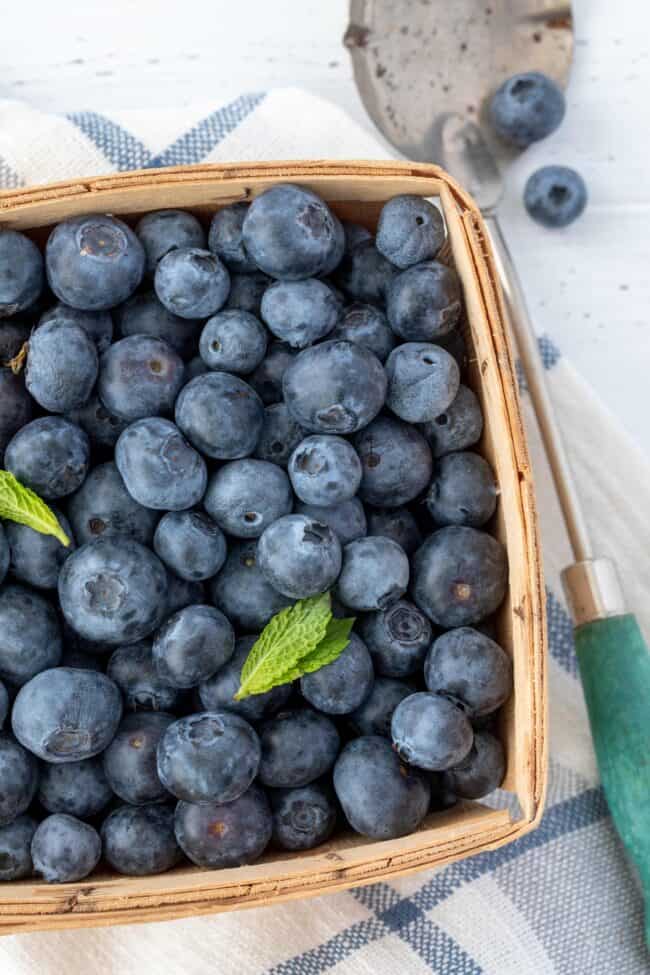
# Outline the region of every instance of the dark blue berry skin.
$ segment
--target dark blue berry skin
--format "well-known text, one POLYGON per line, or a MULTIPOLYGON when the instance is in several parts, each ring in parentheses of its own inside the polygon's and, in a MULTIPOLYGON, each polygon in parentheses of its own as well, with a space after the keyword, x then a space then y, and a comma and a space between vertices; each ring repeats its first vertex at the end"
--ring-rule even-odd
POLYGON ((89 875, 97 865, 101 856, 101 841, 98 833, 93 827, 77 818, 64 814, 53 814, 43 820, 35 832, 31 846, 31 853, 35 872, 41 875, 47 883, 68 883, 78 881, 89 875))
POLYGON ((252 273, 231 273, 231 289, 225 307, 227 309, 236 309, 248 312, 259 318, 261 311, 261 304, 263 293, 273 280, 258 270, 252 273))
POLYGON ((200 356, 194 356, 190 361, 186 363, 185 369, 184 384, 186 384, 193 379, 210 371, 200 356))
POLYGON ((163 565, 151 551, 131 538, 118 536, 110 538, 99 538, 80 547, 66 560, 59 576, 58 591, 61 608, 68 624, 84 638, 98 642, 117 645, 138 641, 146 636, 157 626, 166 603, 167 589, 167 576, 163 565))
POLYGON ((75 538, 80 545, 101 537, 105 538, 122 535, 128 536, 145 545, 151 545, 159 513, 139 504, 129 493, 115 464, 111 461, 94 467, 79 490, 68 501, 68 512, 75 538))
POLYGON ((5 530, 0 522, 0 585, 4 580, 8 571, 10 560, 10 551, 9 542, 5 530))
POLYGON ((413 501, 427 486, 431 478, 433 463, 430 449, 425 439, 419 431, 410 425, 388 416, 380 416, 355 437, 353 442, 362 463, 362 478, 359 495, 363 501, 377 507, 398 507, 413 501))
POLYGON ((140 712, 128 714, 123 718, 112 741, 103 754, 103 766, 106 778, 113 792, 124 801, 135 806, 166 799, 167 791, 157 775, 157 750, 159 741, 174 721, 174 716, 161 712, 140 712))
POLYGON ((479 530, 462 526, 450 526, 438 530, 427 539, 413 557, 411 583, 412 599, 436 625, 447 628, 470 625, 479 622, 494 612, 500 605, 506 593, 508 584, 508 567, 506 551, 498 540, 479 530))
POLYGON ((205 325, 200 335, 199 348, 201 358, 211 370, 244 375, 254 371, 264 358, 267 346, 267 332, 259 320, 251 313, 234 309, 222 311, 211 317, 205 325))
POLYGON ((332 768, 340 747, 340 739, 334 723, 324 715, 308 709, 301 709, 282 712, 262 725, 260 735, 262 752, 259 770, 259 780, 264 786, 276 788, 294 788, 307 785, 319 778, 332 768))
POLYGON ((379 736, 362 736, 348 743, 341 752, 334 769, 334 788, 347 820, 356 832, 374 839, 382 840, 394 838, 414 832, 427 814, 430 797, 430 786, 424 775, 417 770, 405 767, 387 740, 379 736))
POLYGON ((559 127, 565 114, 565 100, 562 90, 552 79, 539 72, 527 72, 514 75, 505 81, 497 90, 490 103, 489 110, 490 119, 494 129, 503 140, 521 149, 549 135, 559 127))
POLYGON ((99 355, 109 347, 113 339, 113 320, 109 311, 84 311, 70 307, 60 302, 41 316, 39 323, 39 328, 45 325, 54 323, 58 326, 64 326, 75 325, 82 328, 95 345, 99 355))
POLYGON ((181 609, 189 605, 200 604, 204 602, 204 588, 201 582, 195 581, 191 582, 183 579, 167 569, 166 573, 168 586, 167 591, 166 607, 160 618, 164 619, 181 609))
POLYGON ((33 756, 7 732, 0 732, 0 826, 4 826, 26 811, 35 795, 38 784, 38 764, 33 756))
POLYGON ((155 291, 162 304, 172 313, 186 319, 204 319, 213 315, 222 308, 226 301, 230 288, 230 278, 227 270, 217 256, 201 248, 190 247, 173 250, 163 257, 157 265, 154 278, 155 291))
MULTIPOLYGON (((345 234, 341 222, 337 218, 334 228, 334 241, 331 249, 329 258, 319 275, 323 279, 334 273, 343 259, 346 247, 345 234)), ((335 286, 331 286, 342 302, 344 296, 335 286)))
POLYGON ((121 691, 125 710, 134 711, 174 712, 179 704, 180 692, 158 674, 153 658, 151 640, 117 648, 111 656, 106 669, 107 676, 112 679, 121 691))
POLYGON ((2 729, 5 721, 9 714, 10 706, 9 694, 4 684, 0 680, 0 729, 2 729))
POLYGON ((183 359, 190 358, 196 348, 202 321, 188 320, 172 313, 161 303, 153 291, 147 291, 133 296, 115 310, 114 314, 120 333, 123 338, 135 335, 147 335, 164 341, 183 359))
POLYGON ((80 649, 73 645, 64 645, 60 666, 78 669, 85 669, 103 673, 105 670, 105 661, 99 656, 94 656, 80 649))
POLYGON ((38 248, 31 240, 21 233, 13 230, 1 230, 0 235, 0 319, 9 317, 25 310, 37 300, 43 288, 44 281, 43 258, 38 248))
POLYGON ((376 237, 376 247, 390 262, 399 268, 403 269, 435 257, 445 240, 445 230, 443 218, 439 210, 427 200, 415 195, 403 194, 394 197, 384 204, 379 218, 376 237))
POLYGON ((202 511, 182 511, 166 513, 158 524, 154 538, 154 550, 159 557, 175 574, 188 581, 201 581, 212 577, 222 568, 227 554, 226 540, 219 526, 202 511))
POLYGON ((273 815, 273 832, 272 837, 274 845, 282 849, 295 851, 311 849, 325 842, 331 835, 336 825, 337 813, 336 805, 331 790, 318 783, 314 783, 299 788, 274 790, 270 793, 270 798, 273 815))
POLYGON ((129 421, 116 416, 107 409, 96 394, 93 394, 87 402, 81 407, 68 413, 66 418, 84 431, 88 437, 91 447, 100 452, 112 451, 120 435, 128 425, 129 421))
POLYGON ((249 208, 248 203, 239 202, 227 206, 218 211, 212 219, 209 232, 208 243, 209 249, 225 263, 229 270, 241 273, 252 272, 256 270, 256 263, 247 251, 243 241, 243 223, 249 208))
POLYGON ((300 687, 302 695, 313 706, 323 713, 336 715, 347 714, 359 707, 371 691, 374 678, 374 672, 370 655, 364 643, 355 633, 351 633, 348 644, 336 660, 301 678, 300 687))
POLYGON ((388 608, 367 615, 362 621, 360 629, 378 673, 390 677, 407 677, 420 672, 432 639, 432 629, 429 620, 419 609, 406 600, 400 600, 388 608))
POLYGON ((350 434, 369 424, 380 411, 385 402, 387 387, 386 375, 380 362, 368 349, 347 341, 328 341, 302 351, 288 367, 283 375, 283 391, 286 404, 294 418, 305 428, 317 433, 350 434))
POLYGON ((249 787, 258 773, 261 753, 260 740, 251 725, 239 715, 225 710, 200 712, 174 722, 164 734, 158 747, 158 774, 165 787, 178 798, 187 802, 210 803, 229 803, 242 795, 249 787))
POLYGON ((473 731, 468 718, 453 702, 436 694, 424 692, 417 692, 404 699, 397 707, 391 720, 391 731, 393 743, 400 757, 411 765, 428 770, 441 771, 459 765, 468 754, 473 742, 473 731))
POLYGON ((502 705, 511 694, 513 682, 511 659, 499 644, 486 635, 470 627, 465 626, 450 630, 438 637, 431 646, 424 665, 425 682, 430 691, 444 695, 453 700, 473 719, 492 713, 502 705))
POLYGON ((372 233, 365 227, 359 224, 345 220, 341 221, 344 233, 346 254, 350 252, 359 244, 365 241, 373 239, 372 233))
POLYGON ((79 488, 88 472, 90 448, 87 436, 80 428, 61 417, 49 416, 34 420, 23 427, 12 438, 5 451, 5 467, 24 485, 30 488, 45 499, 54 499, 68 495, 79 488))
POLYGON ((365 512, 362 503, 356 497, 333 506, 312 505, 301 502, 296 503, 296 513, 301 514, 317 522, 327 525, 338 536, 341 546, 365 536, 367 532, 367 524, 365 512))
POLYGON ((155 634, 153 644, 153 658, 159 676, 177 688, 191 688, 208 679, 220 669, 233 656, 235 645, 235 633, 229 621, 217 608, 206 605, 187 606, 171 616, 155 634))
POLYGON ((448 790, 460 798, 477 799, 484 797, 500 786, 505 775, 505 759, 503 747, 498 739, 490 731, 481 730, 475 732, 473 746, 464 760, 457 766, 443 773, 443 783, 448 790))
POLYGON ((124 805, 112 811, 102 824, 101 835, 104 858, 114 870, 121 874, 132 876, 141 876, 159 874, 172 868, 183 858, 174 833, 174 810, 169 806, 157 803, 135 807, 124 805))
POLYGON ((295 448, 305 436, 305 431, 293 418, 284 403, 274 403, 265 408, 264 415, 264 421, 261 434, 254 452, 256 458, 270 462, 286 468, 291 454, 295 448))
POLYGON ((49 286, 59 300, 72 307, 83 310, 107 310, 126 300, 140 284, 144 273, 145 255, 142 245, 131 229, 119 219, 106 215, 86 215, 63 221, 56 226, 48 238, 45 255, 45 263, 49 286))
POLYGON ((466 370, 468 363, 468 353, 467 344, 460 328, 456 328, 436 340, 436 344, 441 346, 446 351, 455 359, 462 373, 466 370))
POLYGON ((209 803, 199 805, 181 801, 176 807, 174 825, 177 842, 188 858, 198 866, 214 868, 234 867, 252 863, 260 857, 268 845, 272 832, 272 815, 266 796, 261 789, 254 785, 234 801, 223 804, 209 803))
POLYGON ((205 231, 195 216, 183 210, 166 209, 145 214, 136 224, 135 231, 144 248, 146 259, 146 274, 152 277, 159 262, 168 252, 181 248, 194 247, 205 248, 206 238, 205 231))
POLYGON ((257 551, 257 563, 270 584, 286 596, 297 599, 305 598, 325 591, 333 585, 341 569, 342 557, 341 546, 337 536, 329 527, 302 515, 286 515, 267 527, 259 539, 257 551))
POLYGON ((410 557, 422 543, 422 535, 414 516, 407 508, 401 507, 399 508, 370 510, 368 520, 368 535, 375 536, 383 536, 393 539, 405 552, 410 557))
POLYGON ((324 282, 314 278, 309 278, 302 281, 281 281, 271 285, 264 293, 261 305, 261 316, 272 333, 291 347, 301 349, 325 337, 336 325, 342 315, 342 303, 333 290, 324 282))
POLYGON ((237 639, 234 656, 214 676, 200 685, 200 699, 204 707, 210 711, 225 709, 241 716, 249 721, 254 722, 273 714, 285 705, 291 693, 291 684, 280 685, 263 694, 253 695, 236 702, 234 698, 239 689, 242 668, 258 636, 248 636, 237 639))
POLYGON ((208 373, 193 380, 182 389, 176 403, 175 418, 179 427, 194 446, 204 454, 213 459, 227 460, 245 457, 253 452, 261 434, 264 418, 263 404, 254 389, 238 377, 225 373, 208 373))
POLYGON ((6 522, 5 530, 11 554, 10 569, 13 576, 20 581, 36 588, 50 589, 56 587, 61 566, 75 547, 73 533, 67 520, 61 512, 52 508, 60 524, 70 541, 70 545, 66 547, 56 537, 38 532, 25 525, 13 522, 6 522))
POLYGON ((344 605, 355 611, 370 611, 383 609, 395 602, 407 591, 409 577, 409 561, 407 555, 395 541, 382 536, 367 536, 346 545, 343 554, 343 562, 337 585, 337 595, 344 605))
POLYGON ((460 382, 460 371, 454 358, 439 346, 427 343, 407 343, 401 345, 390 354, 386 363, 388 382, 387 405, 398 417, 408 422, 419 423, 437 417, 450 406, 457 394, 460 382))
POLYGON ((5 449, 12 438, 21 428, 29 423, 33 415, 33 401, 26 389, 23 375, 15 375, 10 369, 0 367, 0 464, 2 464, 5 449))
POLYGON ((527 181, 524 193, 524 202, 529 215, 541 225, 551 229, 566 227, 582 214, 587 204, 588 194, 584 180, 578 172, 568 167, 554 165, 541 168, 532 174, 527 181))
POLYGON ((15 700, 12 715, 12 727, 17 739, 35 755, 50 763, 65 763, 93 757, 103 751, 113 739, 122 715, 122 700, 118 687, 105 675, 94 671, 60 667, 39 673, 20 690, 15 700))
POLYGON ((207 469, 204 459, 185 439, 176 425, 170 421, 159 417, 151 417, 133 422, 121 435, 115 448, 115 462, 128 491, 137 502, 145 507, 157 510, 184 510, 196 506, 203 497, 207 484, 207 469))
POLYGON ((384 312, 372 305, 360 303, 353 303, 345 311, 339 323, 331 334, 330 339, 343 340, 355 343, 368 349, 378 358, 380 362, 384 363, 396 344, 396 338, 389 326, 384 312))
POLYGON ((306 438, 296 447, 289 460, 288 471, 294 491, 303 502, 314 505, 333 506, 350 500, 357 492, 361 479, 361 463, 352 445, 342 437, 318 434, 306 438))
POLYGON ((390 283, 396 272, 395 267, 377 250, 373 238, 359 243, 346 253, 334 277, 335 283, 356 301, 379 305, 383 305, 390 283))
POLYGON ((371 735, 379 735, 390 739, 391 733, 391 721, 393 712, 403 699, 413 693, 413 688, 401 681, 386 677, 377 677, 374 682, 369 694, 359 707, 348 715, 347 722, 354 734, 358 736, 371 735))
POLYGON ((255 390, 265 405, 279 403, 283 397, 282 384, 285 371, 295 358, 297 354, 288 348, 284 343, 273 342, 269 347, 266 357, 260 365, 248 378, 250 384, 255 390))
POLYGON ((262 193, 251 204, 243 222, 243 242, 247 252, 258 267, 264 272, 277 279, 293 281, 328 273, 341 248, 342 229, 338 220, 324 201, 308 189, 290 184, 279 184, 262 193))
POLYGON ((387 291, 386 304, 388 320, 394 332, 406 342, 433 342, 449 333, 458 323, 461 312, 461 287, 459 278, 454 270, 436 261, 427 261, 409 268, 394 277, 387 291))
POLYGON ((0 828, 0 882, 6 882, 24 879, 30 877, 33 871, 33 865, 31 855, 31 843, 38 824, 36 820, 26 814, 18 817, 8 824, 0 828))
POLYGON ((475 393, 466 386, 461 384, 455 398, 449 407, 440 415, 424 424, 422 429, 432 449, 433 455, 437 458, 453 451, 462 451, 476 444, 482 435, 483 427, 483 416, 479 401, 475 393))
POLYGON ((467 525, 478 529, 492 517, 496 508, 497 498, 497 486, 493 470, 488 462, 481 455, 468 451, 449 453, 439 459, 435 465, 433 478, 426 499, 427 506, 437 525, 467 525))
POLYGON ((165 342, 160 339, 145 335, 132 335, 115 343, 101 356, 97 395, 110 411, 122 419, 131 420, 171 413, 178 393, 184 383, 184 365, 179 355, 165 342))
POLYGON ((46 762, 42 764, 37 799, 48 813, 63 813, 83 819, 92 817, 100 813, 112 799, 114 795, 105 775, 101 755, 80 761, 57 764, 46 762))
POLYGON ((281 593, 269 583, 258 565, 256 540, 231 544, 224 566, 211 583, 211 597, 216 606, 220 608, 237 628, 246 632, 259 632, 274 615, 291 604, 292 600, 281 593))
POLYGON ((54 607, 42 595, 27 587, 16 584, 5 584, 0 590, 0 677, 16 685, 23 685, 42 670, 59 665, 62 649, 61 628, 54 607))
POLYGON ((17 356, 25 342, 29 340, 31 329, 29 325, 23 322, 4 320, 0 332, 0 365, 7 363, 16 356, 17 356))
POLYGON ((227 534, 240 538, 250 538, 259 537, 267 527, 292 511, 293 500, 289 478, 281 468, 268 462, 254 459, 243 459, 227 463, 211 476, 204 500, 204 506, 212 518, 227 534))

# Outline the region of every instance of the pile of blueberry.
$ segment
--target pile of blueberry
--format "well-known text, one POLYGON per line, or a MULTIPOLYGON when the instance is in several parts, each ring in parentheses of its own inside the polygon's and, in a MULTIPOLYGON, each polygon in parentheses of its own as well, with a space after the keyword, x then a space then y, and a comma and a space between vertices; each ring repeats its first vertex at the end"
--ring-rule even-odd
POLYGON ((54 227, 43 255, 31 240, 14 230, 0 232, 0 459, 7 470, 51 505, 72 545, 9 520, 0 525, 0 733, 0 880, 14 880, 36 872, 51 882, 80 880, 103 861, 131 876, 165 871, 186 857, 200 866, 225 867, 253 862, 268 847, 309 850, 347 823, 364 836, 385 839, 415 831, 429 810, 487 794, 501 783, 505 760, 493 720, 512 688, 511 660, 495 640, 492 617, 506 594, 508 573, 505 549, 487 530, 499 494, 489 463, 471 449, 481 438, 483 419, 476 395, 463 382, 462 294, 457 273, 435 260, 446 234, 438 208, 417 196, 398 196, 384 205, 375 238, 362 226, 340 221, 321 198, 303 187, 278 184, 252 201, 224 207, 206 230, 191 213, 170 210, 147 214, 133 228, 109 215, 80 216, 54 227), (236 702, 243 663, 268 620, 294 601, 330 591, 335 614, 357 618, 349 643, 337 660, 294 682, 236 702))

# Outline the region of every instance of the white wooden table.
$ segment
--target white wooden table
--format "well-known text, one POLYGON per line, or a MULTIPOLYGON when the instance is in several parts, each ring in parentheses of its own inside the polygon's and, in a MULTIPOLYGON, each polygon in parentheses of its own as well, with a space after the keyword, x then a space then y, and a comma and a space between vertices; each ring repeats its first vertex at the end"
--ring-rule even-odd
MULTIPOLYGON (((575 64, 568 95, 569 110, 561 131, 523 156, 511 172, 503 207, 505 228, 517 259, 535 321, 562 349, 650 458, 650 257, 648 156, 650 148, 650 7, 642 0, 574 0, 577 27, 575 64), (539 166, 551 162, 573 165, 584 174, 592 198, 583 219, 564 232, 543 231, 529 220, 520 201, 526 175, 539 166)), ((0 46, 0 97, 23 98, 46 110, 149 108, 209 101, 212 96, 298 84, 340 103, 361 123, 370 127, 354 87, 348 55, 340 42, 347 23, 347 0, 245 0, 235 3, 224 0, 109 0, 68 0, 55 4, 40 0, 22 0, 4 10, 0 46)))

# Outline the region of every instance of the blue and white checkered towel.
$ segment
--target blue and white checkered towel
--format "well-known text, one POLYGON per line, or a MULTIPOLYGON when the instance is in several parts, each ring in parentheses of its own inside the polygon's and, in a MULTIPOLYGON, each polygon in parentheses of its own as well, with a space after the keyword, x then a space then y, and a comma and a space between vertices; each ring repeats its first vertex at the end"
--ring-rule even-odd
MULTIPOLYGON (((559 584, 559 571, 571 558, 525 390, 524 397, 541 514, 548 593, 550 644, 550 783, 546 813, 538 830, 509 846, 438 870, 334 895, 243 912, 154 925, 13 936, 0 940, 0 970, 8 975, 40 975, 47 971, 204 975, 315 975, 322 972, 472 975, 641 975, 650 969, 643 946, 641 903, 610 822, 596 772, 568 616, 559 584)), ((241 96, 228 104, 166 112, 77 113, 63 117, 43 114, 15 101, 0 101, 0 185, 8 187, 137 168, 211 161, 298 158, 386 158, 386 150, 335 106, 302 91, 288 89, 241 96)), ((650 468, 553 344, 539 338, 550 386, 599 554, 612 556, 622 569, 630 605, 649 634, 650 468)))

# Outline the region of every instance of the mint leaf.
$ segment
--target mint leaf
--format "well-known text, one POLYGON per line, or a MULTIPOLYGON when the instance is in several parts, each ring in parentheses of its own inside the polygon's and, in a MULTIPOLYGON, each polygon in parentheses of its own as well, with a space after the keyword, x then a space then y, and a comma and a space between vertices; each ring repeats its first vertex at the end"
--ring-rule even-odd
POLYGON ((70 546, 70 540, 63 530, 56 516, 44 501, 30 489, 23 485, 8 471, 0 470, 0 518, 13 521, 25 525, 42 534, 55 536, 65 547, 70 546))
POLYGON ((336 660, 349 644, 349 636, 356 618, 349 618, 339 619, 332 617, 329 621, 325 635, 318 645, 309 653, 300 659, 299 664, 301 675, 311 673, 336 660))

